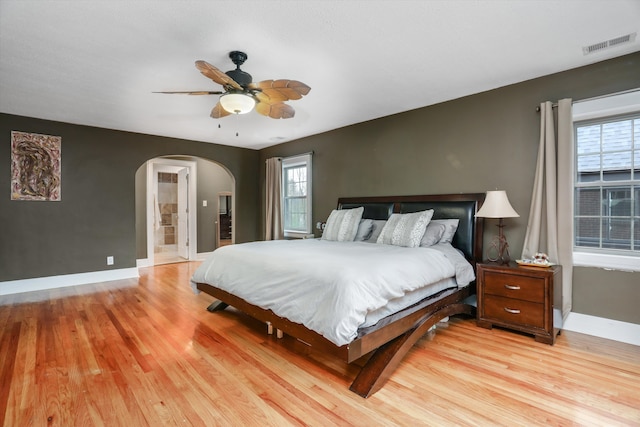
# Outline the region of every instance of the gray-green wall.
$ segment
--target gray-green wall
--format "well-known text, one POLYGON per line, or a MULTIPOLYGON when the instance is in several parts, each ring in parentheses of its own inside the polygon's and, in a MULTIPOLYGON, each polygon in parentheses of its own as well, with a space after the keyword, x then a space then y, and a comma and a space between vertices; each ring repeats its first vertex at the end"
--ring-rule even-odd
POLYGON ((0 189, 5 188, 4 197, 0 196, 0 288, 3 281, 136 267, 136 170, 149 159, 170 155, 192 156, 213 161, 225 167, 235 178, 236 210, 236 241, 240 242, 258 239, 258 187, 259 155, 258 151, 213 144, 103 129, 4 114, 0 114, 0 189), (62 137, 62 202, 10 201, 10 134, 12 130, 58 136, 62 137), (116 264, 107 267, 106 258, 109 254, 114 256, 116 264))
MULTIPOLYGON (((578 100, 640 87, 640 52, 612 60, 520 83, 428 107, 336 130, 261 150, 261 188, 264 189, 264 159, 275 156, 286 156, 313 151, 313 222, 324 221, 336 204, 337 198, 344 196, 434 194, 439 193, 479 192, 496 189, 505 189, 520 218, 504 220, 512 257, 520 257, 528 218, 538 148, 540 120, 535 108, 543 101, 567 98, 578 100)), ((637 306, 640 296, 640 274, 575 267, 573 311, 586 314, 640 324, 640 311, 637 306)), ((485 247, 496 232, 492 220, 485 222, 485 247)), ((421 82, 417 89, 427 91, 438 82, 421 82)))

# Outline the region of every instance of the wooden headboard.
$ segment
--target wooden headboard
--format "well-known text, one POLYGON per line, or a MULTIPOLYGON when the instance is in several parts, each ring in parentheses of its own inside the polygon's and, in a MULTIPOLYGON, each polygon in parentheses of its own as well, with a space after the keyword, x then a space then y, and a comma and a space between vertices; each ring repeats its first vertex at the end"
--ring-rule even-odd
POLYGON ((483 218, 476 218, 475 214, 484 201, 485 193, 465 193, 461 194, 451 194, 408 196, 348 197, 338 199, 338 209, 346 209, 364 206, 363 218, 382 220, 388 219, 392 213, 410 213, 430 209, 434 210, 433 219, 459 219, 459 225, 453 240, 453 246, 461 250, 465 255, 467 259, 475 263, 482 261, 483 253, 482 245, 483 241, 483 218))

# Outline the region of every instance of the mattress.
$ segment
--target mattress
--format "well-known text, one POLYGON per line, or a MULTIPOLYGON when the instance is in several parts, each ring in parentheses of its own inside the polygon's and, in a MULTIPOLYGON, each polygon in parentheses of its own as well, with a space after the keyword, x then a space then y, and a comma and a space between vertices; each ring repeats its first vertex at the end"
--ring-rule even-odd
POLYGON ((466 286, 475 278, 473 269, 460 253, 449 244, 412 248, 361 242, 338 242, 319 239, 302 239, 252 242, 222 247, 213 252, 194 273, 191 280, 193 288, 197 292, 196 283, 206 283, 237 296, 254 305, 271 310, 277 315, 315 331, 338 346, 347 344, 357 337, 358 329, 440 290, 454 286, 466 286))

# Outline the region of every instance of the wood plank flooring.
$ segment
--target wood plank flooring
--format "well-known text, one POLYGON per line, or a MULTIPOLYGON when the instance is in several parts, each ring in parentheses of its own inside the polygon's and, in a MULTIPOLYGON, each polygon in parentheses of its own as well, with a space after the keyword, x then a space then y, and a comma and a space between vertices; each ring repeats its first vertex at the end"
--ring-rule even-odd
POLYGON ((265 326, 232 309, 213 314, 204 310, 213 299, 205 294, 194 295, 188 282, 198 263, 179 263, 141 269, 141 278, 0 297, 0 426, 264 426, 343 425, 370 426, 531 425, 640 426, 640 347, 564 331, 553 346, 537 343, 529 336, 498 329, 488 330, 476 327, 473 318, 456 318, 419 341, 383 389, 366 401, 348 390, 358 368, 316 353, 288 336, 280 340, 266 334, 265 326))

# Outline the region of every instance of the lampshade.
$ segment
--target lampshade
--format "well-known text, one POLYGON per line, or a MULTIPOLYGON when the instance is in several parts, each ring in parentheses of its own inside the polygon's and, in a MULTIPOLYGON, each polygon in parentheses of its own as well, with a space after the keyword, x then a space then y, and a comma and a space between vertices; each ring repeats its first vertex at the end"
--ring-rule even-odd
POLYGON ((495 191, 487 191, 485 200, 480 210, 476 213, 476 217, 493 218, 502 218, 519 217, 519 215, 510 204, 506 192, 501 190, 497 190, 495 191))
POLYGON ((231 93, 220 96, 220 102, 221 106, 227 111, 234 114, 245 114, 249 112, 254 108, 255 104, 255 100, 250 96, 240 93, 231 93))

